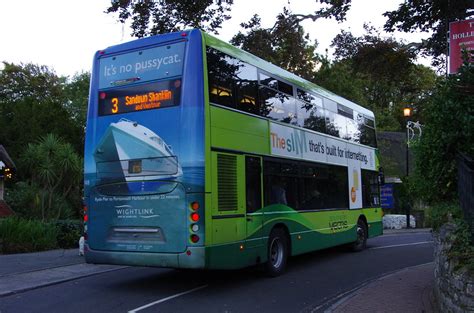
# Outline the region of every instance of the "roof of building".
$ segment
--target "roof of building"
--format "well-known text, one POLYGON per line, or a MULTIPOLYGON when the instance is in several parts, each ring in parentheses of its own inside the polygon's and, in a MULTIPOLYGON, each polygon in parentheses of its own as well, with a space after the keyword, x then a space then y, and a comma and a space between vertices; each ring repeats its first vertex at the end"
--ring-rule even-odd
POLYGON ((3 146, 4 145, 0 145, 0 161, 1 161, 8 167, 14 169, 16 169, 16 167, 13 161, 8 154, 6 150, 3 146))

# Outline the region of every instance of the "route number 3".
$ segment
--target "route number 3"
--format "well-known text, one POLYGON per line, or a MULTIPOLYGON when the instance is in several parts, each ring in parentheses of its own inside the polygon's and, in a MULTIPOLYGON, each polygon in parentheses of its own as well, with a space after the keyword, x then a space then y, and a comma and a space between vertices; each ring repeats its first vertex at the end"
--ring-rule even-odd
POLYGON ((118 111, 118 98, 113 98, 111 99, 112 105, 112 113, 117 113, 118 111))

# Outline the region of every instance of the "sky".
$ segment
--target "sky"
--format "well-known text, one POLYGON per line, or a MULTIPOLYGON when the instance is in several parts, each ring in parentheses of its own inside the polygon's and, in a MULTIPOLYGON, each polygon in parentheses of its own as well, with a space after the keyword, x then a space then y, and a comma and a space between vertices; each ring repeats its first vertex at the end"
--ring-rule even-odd
MULTIPOLYGON (((90 71, 94 52, 110 46, 132 40, 130 29, 117 21, 116 15, 104 13, 111 0, 41 0, 12 0, 2 1, 0 15, 0 60, 12 63, 33 63, 50 67, 59 75, 70 76, 83 71, 90 71)), ((312 40, 317 40, 319 44, 317 52, 324 54, 327 48, 331 57, 332 51, 330 47, 331 40, 343 29, 357 36, 363 34, 363 25, 365 21, 380 29, 386 20, 381 13, 396 9, 403 0, 353 0, 352 7, 348 13, 346 22, 341 23, 331 20, 305 21, 303 24, 305 31, 309 33, 312 40)), ((317 8, 315 0, 235 0, 231 14, 232 18, 224 23, 217 37, 228 42, 240 29, 240 23, 246 22, 255 14, 261 15, 263 27, 271 27, 275 22, 277 14, 282 12, 284 5, 295 13, 309 13, 317 8)), ((422 38, 426 38, 429 34, 413 34, 395 33, 395 38, 410 41, 418 41, 422 38)), ((420 60, 425 66, 430 63, 426 60, 420 60)))

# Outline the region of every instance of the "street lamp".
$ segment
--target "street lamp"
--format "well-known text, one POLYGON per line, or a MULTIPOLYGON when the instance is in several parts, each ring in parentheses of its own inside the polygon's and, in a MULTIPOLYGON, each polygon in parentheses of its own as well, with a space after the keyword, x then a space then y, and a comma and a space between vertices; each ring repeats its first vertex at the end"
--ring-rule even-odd
POLYGON ((407 118, 411 116, 411 111, 412 109, 408 107, 404 108, 403 111, 404 117, 408 117, 407 118))
MULTIPOLYGON (((406 120, 406 131, 407 135, 406 140, 406 176, 408 179, 409 173, 409 135, 409 123, 408 119, 411 115, 412 109, 409 107, 405 107, 403 110, 403 114, 406 120)), ((406 207, 406 213, 407 229, 411 228, 410 227, 410 207, 408 199, 408 194, 407 192, 406 207)))

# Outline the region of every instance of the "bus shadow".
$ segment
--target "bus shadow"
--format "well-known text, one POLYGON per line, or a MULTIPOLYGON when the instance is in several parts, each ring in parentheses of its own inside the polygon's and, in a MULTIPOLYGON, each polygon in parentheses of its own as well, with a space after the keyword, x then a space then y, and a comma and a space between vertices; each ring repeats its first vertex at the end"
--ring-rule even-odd
MULTIPOLYGON (((118 289, 126 289, 135 293, 143 294, 150 290, 155 295, 161 291, 168 294, 171 292, 181 292, 183 288, 191 289, 199 286, 208 285, 215 287, 228 289, 238 285, 257 283, 270 279, 279 280, 279 278, 269 278, 264 272, 262 264, 246 268, 235 270, 202 270, 180 269, 144 268, 134 268, 139 274, 108 287, 118 289)), ((334 262, 348 251, 347 247, 340 246, 308 253, 302 255, 290 257, 287 266, 287 271, 280 277, 284 279, 287 275, 297 274, 310 268, 318 268, 322 263, 334 262)))

